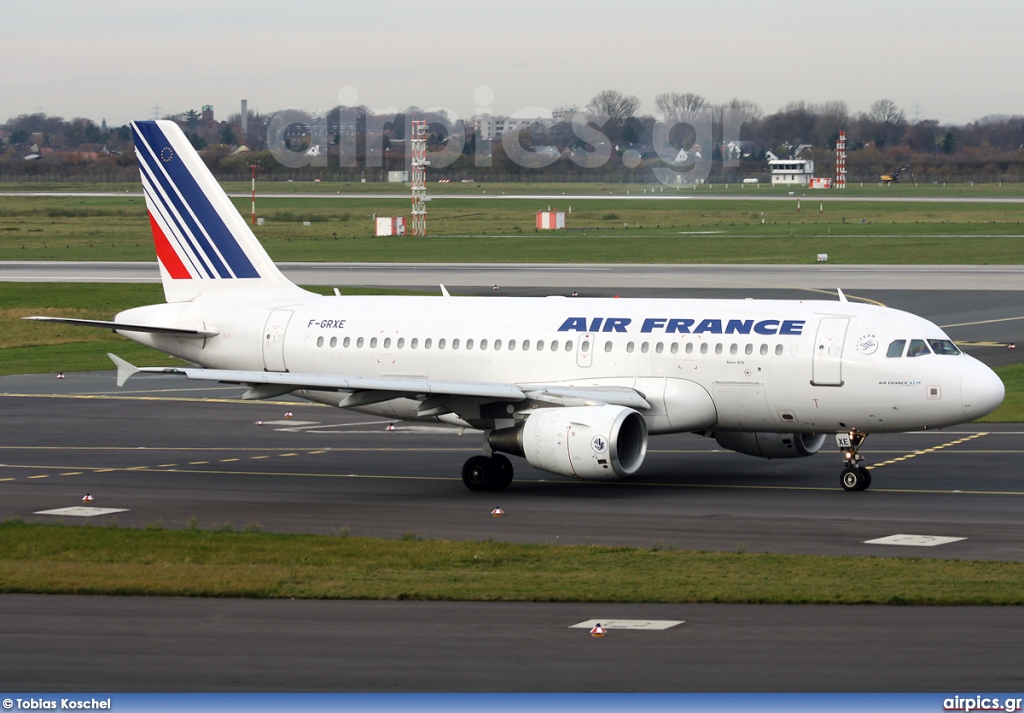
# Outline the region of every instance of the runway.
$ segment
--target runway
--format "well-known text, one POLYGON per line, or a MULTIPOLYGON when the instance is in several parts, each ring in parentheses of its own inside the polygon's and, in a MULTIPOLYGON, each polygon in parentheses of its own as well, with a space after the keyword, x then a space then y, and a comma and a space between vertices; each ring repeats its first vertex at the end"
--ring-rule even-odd
MULTIPOLYGON (((518 458, 516 481, 504 494, 471 494, 461 483, 459 467, 479 446, 479 435, 438 426, 398 424, 296 401, 239 402, 240 388, 190 384, 175 377, 137 377, 118 390, 112 372, 0 377, 0 519, 54 520, 38 511, 79 505, 88 491, 97 506, 123 510, 92 522, 181 528, 193 517, 202 528, 258 526, 274 531, 547 543, 600 544, 723 551, 1023 561, 1024 480, 1019 476, 1024 430, 1020 425, 967 425, 944 431, 870 437, 863 451, 874 471, 873 486, 864 493, 845 493, 838 486, 839 456, 829 445, 811 459, 764 461, 720 450, 715 442, 693 436, 656 437, 638 477, 608 484, 580 483, 535 471, 518 458), (918 535, 933 547, 868 543, 892 535, 918 535), (489 516, 495 505, 506 510, 503 519, 489 516)), ((347 602, 145 599, 0 595, 0 627, 9 646, 0 647, 0 671, 9 690, 290 691, 859 691, 1021 690, 1024 608, 988 608, 347 602), (594 618, 684 620, 667 631, 615 631, 597 641, 571 625, 594 618)), ((1021 361, 1007 345, 1024 337, 1024 297, 1010 267, 958 276, 953 270, 930 278, 960 287, 947 289, 847 289, 848 296, 913 311, 935 321, 990 366, 1021 361)), ((699 286, 671 284, 676 275, 646 266, 629 279, 584 266, 573 277, 582 295, 824 298, 811 271, 694 272, 710 278, 699 286)), ((406 265, 392 278, 407 287, 465 278, 464 294, 493 294, 489 274, 462 265, 441 274, 406 265)), ((522 266, 500 266, 500 295, 545 294, 522 266)), ((327 280, 347 274, 354 284, 380 277, 383 265, 321 273, 319 264, 311 273, 327 280)), ((909 271, 898 286, 928 283, 909 271)))
MULTIPOLYGON (((437 292, 439 283, 451 288, 510 288, 538 290, 540 294, 565 294, 573 290, 698 289, 785 289, 830 290, 834 295, 836 287, 851 291, 866 290, 1021 291, 1024 284, 1024 265, 838 265, 818 264, 796 265, 712 265, 586 264, 565 265, 501 263, 284 263, 277 265, 290 280, 301 285, 393 287, 437 292)), ((0 261, 0 281, 41 282, 160 282, 157 262, 128 262, 0 261)))
MULTIPOLYGON (((407 425, 388 432, 385 421, 297 402, 238 402, 239 389, 190 385, 175 378, 137 378, 120 391, 111 372, 0 378, 0 419, 5 426, 0 456, 0 518, 81 522, 33 513, 80 504, 85 491, 96 496, 92 505, 125 510, 93 519, 98 525, 183 527, 193 516, 202 528, 259 524, 265 530, 382 536, 622 545, 653 548, 1024 561, 1024 534, 1020 522, 1024 486, 1016 466, 1024 449, 1024 428, 969 425, 941 432, 872 437, 864 452, 875 468, 874 485, 861 494, 838 488, 839 455, 829 450, 809 459, 767 462, 719 450, 714 442, 692 436, 657 437, 639 477, 613 484, 582 484, 533 470, 517 458, 517 479, 504 494, 471 494, 460 482, 458 467, 478 446, 476 435, 448 428, 407 425), (899 534, 966 539, 929 547, 866 544, 868 540, 899 534), (500 520, 489 515, 496 504, 507 512, 500 520)), ((8 690, 207 691, 856 691, 1013 690, 1022 687, 1022 608, 957 608, 259 601, 0 596, 0 626, 5 632, 0 664, 8 690), (615 631, 599 641, 571 626, 587 619, 683 620, 667 631, 615 631)))

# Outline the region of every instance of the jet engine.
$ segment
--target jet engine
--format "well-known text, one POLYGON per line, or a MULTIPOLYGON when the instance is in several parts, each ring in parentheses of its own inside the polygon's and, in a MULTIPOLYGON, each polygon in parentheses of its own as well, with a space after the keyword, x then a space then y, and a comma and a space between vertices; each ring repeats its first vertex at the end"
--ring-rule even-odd
POLYGON ((748 455, 770 459, 775 458, 794 458, 811 456, 818 452, 826 440, 826 434, 812 434, 790 433, 786 434, 755 432, 716 431, 712 435, 723 448, 748 455))
POLYGON ((513 428, 497 430, 490 434, 489 443, 496 450, 524 456, 531 465, 541 470, 582 479, 616 479, 631 475, 637 471, 646 456, 648 436, 646 422, 640 413, 627 407, 611 405, 588 407, 545 408, 535 411, 522 423, 513 428))

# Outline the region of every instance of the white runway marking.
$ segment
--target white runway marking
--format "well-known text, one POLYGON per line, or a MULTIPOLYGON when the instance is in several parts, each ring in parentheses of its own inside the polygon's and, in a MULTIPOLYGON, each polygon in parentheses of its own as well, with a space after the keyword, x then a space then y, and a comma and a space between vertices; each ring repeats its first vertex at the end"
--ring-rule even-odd
POLYGON ((633 630, 645 630, 652 631, 665 630, 685 623, 685 620, 636 620, 596 619, 592 619, 572 625, 568 628, 574 628, 591 629, 599 624, 606 629, 633 630))
POLYGON ((897 534, 891 536, 865 541, 864 544, 928 547, 946 544, 954 542, 966 540, 968 538, 960 537, 928 536, 904 534, 897 534))
POLYGON ((126 512, 128 509, 104 508, 79 506, 69 507, 35 512, 34 514, 43 515, 53 515, 83 517, 90 517, 107 514, 126 512))

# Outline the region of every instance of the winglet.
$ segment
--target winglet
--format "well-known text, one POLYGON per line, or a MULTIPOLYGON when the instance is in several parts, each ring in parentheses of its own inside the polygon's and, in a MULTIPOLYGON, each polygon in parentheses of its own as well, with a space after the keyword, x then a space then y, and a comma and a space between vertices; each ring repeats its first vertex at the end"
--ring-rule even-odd
POLYGON ((848 302, 848 301, 845 295, 841 289, 841 288, 836 287, 839 299, 842 302, 848 302))
POLYGON ((117 386, 122 387, 127 380, 142 370, 112 353, 106 354, 113 362, 117 368, 117 386))

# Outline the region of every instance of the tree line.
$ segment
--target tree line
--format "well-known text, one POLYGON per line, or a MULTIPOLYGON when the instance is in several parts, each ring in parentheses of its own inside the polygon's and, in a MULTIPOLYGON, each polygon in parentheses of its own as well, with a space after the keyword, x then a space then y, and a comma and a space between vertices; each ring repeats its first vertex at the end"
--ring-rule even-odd
MULTIPOLYGON (((192 109, 166 118, 177 121, 217 176, 245 175, 255 163, 265 175, 383 178, 386 171, 405 168, 408 124, 412 116, 429 121, 428 148, 434 157, 430 177, 516 177, 588 174, 590 179, 652 179, 651 171, 671 153, 710 161, 709 180, 764 176, 768 154, 783 158, 802 156, 816 160, 818 175, 829 175, 840 130, 847 138, 847 166, 851 180, 871 180, 900 166, 910 165, 913 173, 934 180, 967 176, 1020 180, 1024 175, 1024 116, 988 116, 965 124, 948 124, 934 120, 908 121, 904 110, 890 100, 880 99, 864 112, 852 112, 845 101, 792 102, 769 115, 753 102, 738 99, 716 104, 695 93, 660 93, 655 99, 656 115, 642 114, 638 97, 607 89, 595 95, 573 120, 526 123, 512 141, 478 136, 471 121, 460 122, 443 113, 430 114, 414 106, 390 115, 362 107, 336 107, 320 116, 298 112, 286 127, 274 127, 274 115, 248 114, 244 133, 240 113, 219 122, 192 109), (291 162, 299 168, 284 168, 280 151, 299 156, 312 153, 308 161, 291 162), (586 161, 601 150, 608 153, 603 162, 586 161), (522 161, 533 154, 546 160, 522 161)), ((129 126, 108 127, 80 117, 69 120, 38 113, 15 116, 0 126, 0 178, 28 176, 115 176, 134 181, 135 163, 129 126)))

